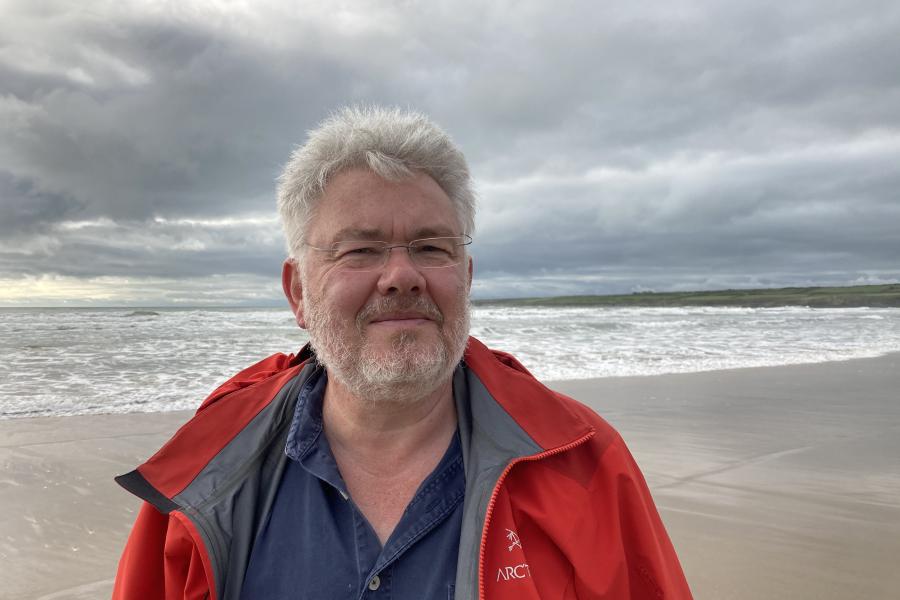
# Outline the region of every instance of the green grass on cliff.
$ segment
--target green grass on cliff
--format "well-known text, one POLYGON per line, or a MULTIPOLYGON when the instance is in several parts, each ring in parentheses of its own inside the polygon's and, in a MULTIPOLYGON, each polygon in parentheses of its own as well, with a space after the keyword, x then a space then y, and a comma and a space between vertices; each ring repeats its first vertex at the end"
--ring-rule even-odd
POLYGON ((546 306, 635 306, 644 307, 699 306, 773 307, 784 306, 805 306, 819 308, 850 307, 900 307, 900 283, 893 284, 840 287, 817 287, 680 292, 643 292, 624 295, 597 295, 489 300, 474 301, 476 305, 546 306))

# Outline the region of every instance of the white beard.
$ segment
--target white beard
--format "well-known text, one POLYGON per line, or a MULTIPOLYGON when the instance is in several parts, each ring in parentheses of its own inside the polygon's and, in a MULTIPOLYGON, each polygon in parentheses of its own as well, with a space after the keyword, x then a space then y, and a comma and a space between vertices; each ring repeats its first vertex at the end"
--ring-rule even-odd
POLYGON ((460 289, 462 312, 455 322, 446 323, 438 308, 430 301, 418 296, 399 299, 383 298, 364 307, 356 317, 357 339, 352 341, 350 334, 344 333, 347 324, 307 293, 308 286, 303 285, 303 302, 306 309, 306 323, 311 344, 320 363, 324 365, 329 375, 347 387, 356 397, 374 402, 413 402, 432 392, 451 378, 454 370, 462 358, 468 339, 470 308, 465 287, 460 289), (390 352, 380 353, 370 348, 365 336, 365 326, 372 318, 381 314, 414 310, 433 320, 439 328, 441 343, 426 345, 421 343, 419 334, 414 331, 401 331, 392 336, 390 352))

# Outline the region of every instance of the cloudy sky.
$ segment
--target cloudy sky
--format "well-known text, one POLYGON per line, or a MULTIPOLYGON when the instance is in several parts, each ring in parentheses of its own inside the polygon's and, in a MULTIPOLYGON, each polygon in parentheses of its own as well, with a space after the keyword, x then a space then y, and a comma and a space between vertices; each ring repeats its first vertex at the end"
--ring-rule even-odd
POLYGON ((284 251, 274 203, 274 181, 291 150, 328 112, 345 103, 393 104, 425 111, 448 130, 469 157, 480 199, 476 237, 476 298, 900 281, 900 4, 895 1, 589 2, 483 2, 106 1, 0 0, 0 305, 281 304, 278 276, 284 251))

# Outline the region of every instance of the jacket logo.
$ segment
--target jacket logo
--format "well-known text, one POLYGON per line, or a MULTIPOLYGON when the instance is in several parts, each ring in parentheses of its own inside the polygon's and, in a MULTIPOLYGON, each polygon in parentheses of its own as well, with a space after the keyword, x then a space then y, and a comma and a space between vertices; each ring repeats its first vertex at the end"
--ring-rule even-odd
POLYGON ((510 544, 508 547, 508 551, 511 552, 516 547, 522 549, 520 539, 516 533, 510 529, 506 529, 507 533, 506 537, 510 544))
MULTIPOLYGON (((519 580, 531 577, 530 568, 527 562, 515 565, 502 567, 498 568, 496 579, 497 582, 501 581, 519 580)), ((508 543, 507 549, 510 553, 517 547, 522 550, 522 546, 521 541, 517 533, 510 529, 506 529, 506 539, 508 543)))
POLYGON ((524 579, 531 576, 529 566, 526 562, 518 565, 502 567, 498 568, 498 571, 496 581, 508 581, 512 579, 524 579))

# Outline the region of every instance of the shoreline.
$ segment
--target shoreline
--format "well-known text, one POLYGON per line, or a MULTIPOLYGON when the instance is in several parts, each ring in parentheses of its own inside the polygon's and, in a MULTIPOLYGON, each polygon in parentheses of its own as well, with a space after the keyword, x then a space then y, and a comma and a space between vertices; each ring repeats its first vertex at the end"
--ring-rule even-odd
MULTIPOLYGON (((546 382, 549 386, 588 404, 620 431, 640 464, 680 557, 696 599, 888 597, 900 584, 893 558, 900 555, 900 476, 895 459, 900 453, 900 352, 874 358, 660 375, 639 375, 546 382)), ((109 597, 117 561, 139 503, 111 480, 148 458, 193 411, 159 412, 0 419, 0 502, 6 509, 0 519, 0 555, 7 597, 11 599, 84 599, 109 597)))
MULTIPOLYGON (((642 374, 614 375, 566 379, 541 379, 542 383, 548 387, 562 391, 573 387, 577 389, 580 384, 589 385, 593 382, 603 382, 611 380, 628 379, 638 379, 662 377, 700 375, 723 372, 724 373, 758 369, 773 369, 841 363, 895 357, 900 358, 900 350, 890 350, 870 356, 863 356, 806 362, 784 363, 768 365, 752 365, 711 369, 642 374)), ((123 412, 93 412, 56 415, 41 415, 11 416, 0 414, 0 424, 9 421, 16 421, 34 419, 48 419, 116 415, 130 415, 184 413, 186 420, 195 409, 180 409, 172 411, 162 411, 158 410, 123 412)), ((202 399, 198 400, 198 406, 202 399)))
POLYGON ((660 377, 700 375, 715 373, 740 373, 748 370, 763 369, 775 369, 832 364, 851 363, 857 361, 862 361, 884 359, 900 359, 900 350, 890 350, 870 356, 862 356, 848 357, 831 360, 824 360, 808 362, 784 363, 768 365, 754 365, 692 371, 684 371, 648 374, 620 375, 567 379, 553 379, 542 381, 546 386, 556 390, 558 386, 566 387, 570 384, 576 385, 580 382, 588 383, 593 382, 599 382, 616 379, 636 379, 660 377))

